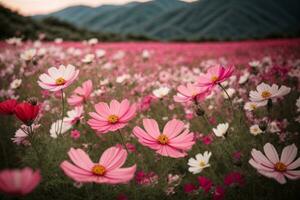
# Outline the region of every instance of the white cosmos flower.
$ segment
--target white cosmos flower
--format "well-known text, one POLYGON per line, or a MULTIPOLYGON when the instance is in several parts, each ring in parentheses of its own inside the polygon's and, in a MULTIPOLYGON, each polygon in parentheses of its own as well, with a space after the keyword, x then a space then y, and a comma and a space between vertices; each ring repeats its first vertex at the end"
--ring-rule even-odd
POLYGON ((244 106, 244 110, 251 111, 255 110, 259 107, 263 106, 266 104, 259 102, 246 102, 244 106))
POLYGON ((216 128, 213 128, 213 130, 214 134, 218 137, 223 137, 224 139, 224 136, 226 133, 229 127, 229 124, 227 123, 220 123, 222 124, 218 124, 216 128))
POLYGON ((231 98, 234 94, 235 94, 236 90, 232 88, 227 88, 229 89, 226 89, 227 94, 224 92, 222 93, 224 98, 227 99, 228 99, 227 93, 231 98))
POLYGON ((143 59, 148 59, 150 56, 150 52, 149 51, 145 49, 144 51, 143 49, 142 56, 143 59))
POLYGON ((95 50, 97 51, 95 52, 97 57, 100 58, 104 57, 106 55, 106 51, 102 49, 97 49, 99 50, 95 50))
POLYGON ((29 49, 27 50, 20 55, 20 58, 26 61, 31 61, 34 57, 34 55, 35 57, 37 52, 36 49, 29 49))
POLYGON ((255 60, 250 62, 249 61, 249 65, 252 67, 260 67, 261 65, 260 61, 255 60))
POLYGON ((170 88, 166 87, 161 87, 159 88, 152 91, 154 92, 152 92, 154 96, 158 97, 156 98, 161 98, 165 96, 170 92, 170 88))
POLYGON ((125 52, 120 50, 121 51, 116 52, 113 56, 112 59, 114 60, 118 60, 122 59, 125 55, 125 52))
POLYGON ((210 167, 209 160, 212 154, 211 152, 206 151, 202 154, 200 153, 196 155, 196 159, 192 158, 191 157, 188 161, 188 165, 190 166, 188 170, 190 170, 188 171, 194 174, 197 174, 201 172, 204 168, 210 167))
POLYGON ((281 131, 276 122, 277 121, 271 121, 273 122, 269 123, 268 130, 272 133, 277 133, 281 131))
POLYGON ((250 100, 256 102, 264 102, 265 106, 267 104, 267 100, 281 97, 287 94, 291 91, 291 88, 285 86, 281 86, 279 89, 278 85, 274 84, 271 86, 265 83, 261 83, 256 87, 256 91, 250 91, 249 97, 250 95, 250 100))
POLYGON ((81 60, 82 62, 87 64, 92 63, 95 57, 95 55, 93 54, 86 54, 88 55, 84 55, 86 56, 81 60))
POLYGON ((22 83, 22 79, 15 79, 12 83, 11 81, 10 87, 11 89, 15 89, 19 87, 20 87, 21 83, 22 83))
POLYGON ((249 72, 245 72, 242 76, 240 76, 239 80, 239 84, 243 84, 246 83, 246 82, 248 79, 250 75, 250 73, 249 72))
MULTIPOLYGON (((59 133, 60 133, 61 124, 61 120, 58 120, 52 124, 50 130, 50 136, 53 138, 57 138, 59 133)), ((72 128, 72 125, 70 123, 66 123, 64 119, 62 125, 61 134, 62 134, 66 132, 72 128)))
POLYGON ((300 97, 299 97, 296 102, 297 110, 297 112, 300 112, 300 97))
POLYGON ((11 45, 20 46, 22 43, 22 38, 20 38, 12 37, 14 38, 10 38, 6 40, 7 43, 11 45))
POLYGON ((88 45, 96 45, 98 43, 98 39, 96 38, 92 38, 87 41, 88 45))
POLYGON ((256 125, 252 125, 250 128, 250 132, 251 134, 256 136, 257 135, 263 133, 263 132, 259 127, 259 125, 255 124, 256 125))
POLYGON ((74 108, 74 109, 67 112, 67 117, 64 118, 64 122, 68 123, 72 125, 76 123, 83 118, 83 106, 78 106, 74 108))
POLYGON ((121 83, 130 78, 130 75, 128 74, 124 74, 122 75, 117 77, 116 80, 117 83, 121 83))
POLYGON ((63 41, 63 39, 61 38, 55 38, 54 42, 57 44, 61 44, 63 41))

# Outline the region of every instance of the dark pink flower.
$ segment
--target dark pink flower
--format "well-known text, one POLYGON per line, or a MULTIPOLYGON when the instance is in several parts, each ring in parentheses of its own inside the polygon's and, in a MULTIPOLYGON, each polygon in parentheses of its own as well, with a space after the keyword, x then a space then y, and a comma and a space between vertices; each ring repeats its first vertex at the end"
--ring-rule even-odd
POLYGON ((71 133, 71 138, 75 139, 75 140, 79 138, 80 138, 80 131, 76 130, 72 130, 71 133))
POLYGON ((3 115, 10 115, 14 114, 14 110, 17 104, 17 100, 13 99, 8 99, 10 100, 7 100, 0 102, 0 114, 3 115))
POLYGON ((184 185, 184 192, 186 193, 190 193, 196 190, 197 190, 197 188, 194 184, 190 183, 188 183, 184 185))
POLYGON ((224 179, 224 184, 227 186, 237 186, 241 187, 245 184, 245 180, 243 175, 241 173, 237 172, 232 172, 228 174, 227 174, 224 179))
POLYGON ((214 193, 213 194, 213 200, 220 200, 224 199, 225 194, 225 190, 224 189, 222 186, 217 186, 215 189, 214 193))
POLYGON ((209 192, 213 184, 212 181, 205 177, 201 176, 199 176, 198 179, 199 184, 202 189, 207 193, 209 192))

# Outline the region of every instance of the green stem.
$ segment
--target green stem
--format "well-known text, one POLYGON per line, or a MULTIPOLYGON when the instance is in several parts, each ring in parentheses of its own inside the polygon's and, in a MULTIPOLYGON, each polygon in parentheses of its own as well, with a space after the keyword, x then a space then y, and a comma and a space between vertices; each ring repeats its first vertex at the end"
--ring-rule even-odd
POLYGON ((32 126, 33 125, 29 126, 28 137, 30 138, 30 142, 33 149, 36 155, 38 160, 39 168, 42 168, 42 160, 39 152, 37 148, 36 149, 36 144, 34 132, 32 126))
POLYGON ((218 85, 220 86, 220 87, 225 93, 228 98, 229 102, 230 101, 232 113, 234 113, 234 109, 232 99, 231 98, 224 87, 219 83, 218 85))
POLYGON ((59 134, 60 136, 62 132, 63 121, 64 115, 65 104, 64 106, 64 94, 62 89, 61 91, 61 95, 62 105, 62 109, 61 122, 59 134))
POLYGON ((118 131, 123 145, 129 155, 129 150, 128 150, 124 139, 120 130, 120 128, 118 131))

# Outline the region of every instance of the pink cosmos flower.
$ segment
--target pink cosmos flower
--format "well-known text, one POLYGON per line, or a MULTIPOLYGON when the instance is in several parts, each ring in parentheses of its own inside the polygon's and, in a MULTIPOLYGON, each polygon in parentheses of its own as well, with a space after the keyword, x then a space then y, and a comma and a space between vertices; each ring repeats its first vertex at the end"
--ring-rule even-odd
POLYGON ((73 92, 73 93, 67 100, 68 104, 72 106, 79 106, 81 105, 88 100, 91 94, 93 89, 93 85, 91 80, 88 80, 84 82, 81 87, 77 87, 73 92))
POLYGON ((161 134, 158 125, 156 121, 152 119, 143 119, 143 125, 146 131, 141 128, 136 126, 133 130, 133 133, 138 139, 141 144, 155 150, 158 154, 175 158, 183 157, 187 155, 186 151, 190 150, 195 142, 194 139, 194 134, 189 132, 189 130, 184 130, 184 122, 174 119, 169 121, 165 126, 161 134))
POLYGON ((204 100, 208 93, 206 88, 197 87, 196 85, 188 83, 187 86, 180 85, 177 89, 178 92, 175 97, 174 95, 174 100, 175 102, 184 103, 190 101, 197 101, 204 100))
POLYGON ((77 77, 79 73, 79 69, 77 71, 73 65, 67 65, 67 67, 63 66, 65 65, 60 65, 59 68, 53 67, 52 67, 48 69, 48 73, 45 73, 39 76, 39 80, 38 82, 39 86, 46 90, 52 91, 53 92, 61 90, 67 87, 73 83, 73 82, 77 77))
POLYGON ((95 108, 96 112, 90 112, 89 114, 92 118, 93 119, 89 119, 87 123, 91 126, 91 128, 99 132, 100 133, 106 133, 110 131, 115 131, 122 128, 126 126, 129 121, 135 116, 136 112, 136 104, 134 104, 130 105, 129 101, 126 99, 120 103, 116 100, 112 100, 110 103, 110 107, 107 103, 101 102, 95 105, 95 108))
POLYGON ((126 168, 121 168, 124 164, 127 158, 127 153, 124 149, 115 147, 109 147, 102 155, 98 163, 93 163, 88 155, 81 149, 77 149, 71 148, 68 153, 69 157, 74 164, 73 164, 68 161, 63 161, 60 166, 64 173, 68 176, 75 181, 84 183, 88 182, 103 183, 111 184, 126 183, 130 181, 134 176, 136 169, 136 165, 126 168))
POLYGON ((292 179, 300 179, 300 170, 294 170, 300 166, 300 157, 295 160, 297 153, 297 148, 294 144, 286 146, 283 150, 280 159, 276 150, 272 144, 268 143, 264 145, 264 151, 265 155, 260 151, 253 149, 251 150, 252 158, 248 161, 254 168, 256 168, 259 173, 267 177, 272 178, 282 184, 286 183, 285 177, 292 179))
POLYGON ((206 89, 211 89, 218 84, 223 82, 229 78, 233 73, 234 69, 234 66, 225 67, 220 65, 219 65, 217 66, 216 66, 209 68, 206 74, 203 74, 199 76, 197 83, 198 86, 208 88, 206 89))
POLYGON ((27 167, 26 168, 19 170, 18 169, 14 170, 10 170, 8 169, 0 171, 0 191, 11 195, 25 196, 26 195, 34 190, 40 182, 41 178, 40 172, 37 170, 38 171, 33 171, 33 170, 27 167))

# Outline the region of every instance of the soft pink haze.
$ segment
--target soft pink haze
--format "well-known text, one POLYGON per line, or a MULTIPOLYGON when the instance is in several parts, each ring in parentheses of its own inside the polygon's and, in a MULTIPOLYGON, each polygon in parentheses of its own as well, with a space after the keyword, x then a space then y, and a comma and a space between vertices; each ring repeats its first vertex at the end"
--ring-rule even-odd
MULTIPOLYGON (((45 14, 53 12, 62 9, 66 7, 77 5, 85 5, 94 7, 97 6, 105 4, 123 4, 134 1, 143 2, 150 1, 148 0, 0 0, 0 3, 11 9, 15 10, 24 15, 28 15, 45 14)), ((184 0, 182 1, 191 2, 196 0, 184 0)))

